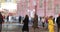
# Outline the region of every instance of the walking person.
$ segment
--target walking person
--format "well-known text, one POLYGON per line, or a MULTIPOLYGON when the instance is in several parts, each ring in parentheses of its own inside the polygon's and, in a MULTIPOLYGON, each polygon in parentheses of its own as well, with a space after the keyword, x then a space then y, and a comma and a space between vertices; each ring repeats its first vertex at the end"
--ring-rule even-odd
POLYGON ((2 23, 4 22, 3 17, 0 11, 0 32, 2 31, 2 23))
POLYGON ((42 21, 42 27, 44 28, 45 27, 44 23, 45 25, 45 18, 43 17, 41 21, 42 21))
POLYGON ((54 25, 53 20, 53 16, 50 16, 48 20, 48 28, 49 32, 54 32, 54 25))
POLYGON ((24 26, 23 24, 22 32, 29 32, 29 26, 28 28, 29 19, 28 15, 26 15, 24 21, 23 19, 24 26))
POLYGON ((21 23, 21 16, 19 16, 19 23, 21 23))
POLYGON ((35 32, 35 29, 38 28, 38 16, 35 14, 37 13, 35 13, 33 21, 33 26, 34 32, 35 32))
POLYGON ((46 17, 45 20, 46 25, 46 29, 48 29, 48 17, 46 17))
POLYGON ((58 16, 56 21, 58 30, 57 32, 59 32, 60 26, 60 13, 59 16, 58 16))
POLYGON ((9 22, 9 14, 7 17, 7 22, 9 22))

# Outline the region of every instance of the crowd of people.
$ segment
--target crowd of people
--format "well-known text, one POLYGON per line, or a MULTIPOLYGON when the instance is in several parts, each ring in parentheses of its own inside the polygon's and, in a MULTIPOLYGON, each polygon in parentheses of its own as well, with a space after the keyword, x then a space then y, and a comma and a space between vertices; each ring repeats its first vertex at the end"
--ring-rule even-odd
MULTIPOLYGON (((40 21, 42 21, 42 27, 45 28, 45 25, 44 24, 46 23, 47 24, 47 27, 46 27, 48 29, 49 32, 55 32, 55 29, 56 27, 55 27, 55 18, 53 16, 49 16, 49 17, 42 17, 42 19, 40 21)), ((28 23, 29 23, 29 18, 28 15, 25 18, 23 21, 24 25, 23 25, 23 28, 22 31, 29 31, 28 23), (25 26, 26 25, 26 26, 25 26), (25 26, 25 27, 24 26, 25 26)), ((36 14, 34 15, 34 18, 33 18, 33 24, 32 27, 33 27, 34 31, 35 32, 36 27, 38 29, 40 28, 38 27, 38 15, 36 14)), ((60 13, 59 16, 57 17, 56 22, 57 23, 57 32, 59 32, 59 29, 60 29, 60 13)))
MULTIPOLYGON (((50 17, 44 17, 40 18, 40 20, 42 23, 42 27, 45 28, 45 25, 44 25, 46 22, 47 26, 46 28, 47 28, 49 32, 55 32, 54 27, 55 29, 55 18, 52 16, 48 16, 50 17)), ((22 30, 22 32, 29 32, 29 25, 28 27, 29 21, 29 17, 30 16, 26 15, 23 21, 23 25, 24 23, 22 30)), ((34 32, 35 32, 36 27, 38 29, 39 29, 38 24, 38 16, 35 12, 34 17, 32 22, 33 22, 32 28, 33 26, 34 32)), ((4 23, 4 18, 1 13, 0 11, 0 32, 1 32, 2 28, 2 23, 4 23)), ((58 31, 56 32, 59 32, 60 26, 60 13, 56 20, 58 31)), ((21 21, 21 17, 19 17, 19 24, 21 21)), ((8 15, 8 17, 9 17, 9 16, 8 15)), ((7 17, 7 19, 8 19, 8 18, 7 17)))

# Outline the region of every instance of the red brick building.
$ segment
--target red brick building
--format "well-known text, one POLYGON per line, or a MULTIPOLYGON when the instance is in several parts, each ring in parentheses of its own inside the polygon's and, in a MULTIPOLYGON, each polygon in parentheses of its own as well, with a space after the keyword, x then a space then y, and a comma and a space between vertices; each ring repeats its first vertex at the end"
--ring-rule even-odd
POLYGON ((30 10, 28 11, 33 11, 34 8, 35 10, 35 6, 37 6, 36 9, 38 17, 39 16, 49 16, 53 15, 54 16, 60 13, 59 11, 60 9, 60 2, 59 4, 60 0, 22 0, 24 1, 21 0, 19 2, 18 0, 17 6, 18 14, 22 16, 25 16, 26 14, 30 14, 26 11, 30 10))

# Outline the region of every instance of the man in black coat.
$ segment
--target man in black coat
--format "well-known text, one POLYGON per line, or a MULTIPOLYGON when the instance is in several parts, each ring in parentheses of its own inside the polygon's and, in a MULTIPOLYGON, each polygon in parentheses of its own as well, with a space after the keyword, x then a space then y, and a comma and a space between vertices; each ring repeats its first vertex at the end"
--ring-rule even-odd
POLYGON ((58 32, 59 32, 60 26, 60 14, 57 18, 56 22, 57 24, 58 32))
POLYGON ((21 23, 21 16, 19 16, 19 23, 21 23))
POLYGON ((22 32, 26 31, 29 32, 29 26, 28 28, 29 19, 28 15, 26 15, 24 21, 23 19, 24 26, 23 24, 22 32))
POLYGON ((7 17, 7 22, 9 22, 9 14, 7 17))

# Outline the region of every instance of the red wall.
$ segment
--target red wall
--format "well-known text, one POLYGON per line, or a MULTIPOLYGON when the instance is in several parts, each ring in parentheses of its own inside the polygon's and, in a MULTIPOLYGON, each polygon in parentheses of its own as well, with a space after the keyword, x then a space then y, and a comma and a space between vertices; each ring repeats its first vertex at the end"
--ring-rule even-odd
MULTIPOLYGON (((51 1, 53 2, 49 2, 52 0, 47 0, 44 2, 44 0, 42 2, 43 6, 42 4, 43 7, 40 7, 40 0, 36 0, 37 8, 36 7, 38 16, 49 16, 53 15, 54 17, 55 13, 55 5, 59 3, 58 0, 53 0, 51 1), (49 4, 51 3, 51 5, 49 4)), ((29 14, 26 9, 23 9, 22 6, 23 4, 24 8, 26 8, 33 11, 33 9, 35 9, 34 3, 33 5, 34 0, 29 0, 29 5, 30 6, 26 7, 28 4, 27 5, 25 0, 25 2, 20 1, 17 5, 18 15, 25 16, 27 14, 29 14)))

